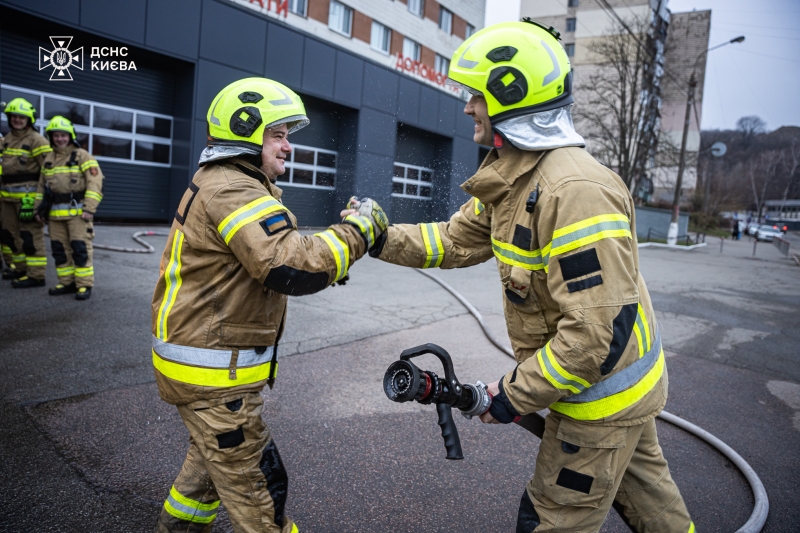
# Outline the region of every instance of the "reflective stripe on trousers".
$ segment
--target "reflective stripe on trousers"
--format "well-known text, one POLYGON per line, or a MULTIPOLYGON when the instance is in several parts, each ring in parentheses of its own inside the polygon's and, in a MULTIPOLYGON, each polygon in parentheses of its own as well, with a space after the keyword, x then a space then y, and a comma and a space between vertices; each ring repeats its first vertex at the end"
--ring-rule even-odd
POLYGON ((207 524, 213 522, 217 515, 217 510, 220 504, 220 500, 216 500, 210 503, 202 503, 184 496, 177 491, 173 484, 168 497, 164 504, 164 508, 170 515, 181 520, 197 523, 207 524))
POLYGON ((647 353, 632 364, 605 380, 585 388, 580 392, 551 405, 550 409, 578 420, 596 420, 613 415, 633 405, 650 392, 663 375, 665 363, 661 342, 660 332, 657 328, 655 339, 647 353))

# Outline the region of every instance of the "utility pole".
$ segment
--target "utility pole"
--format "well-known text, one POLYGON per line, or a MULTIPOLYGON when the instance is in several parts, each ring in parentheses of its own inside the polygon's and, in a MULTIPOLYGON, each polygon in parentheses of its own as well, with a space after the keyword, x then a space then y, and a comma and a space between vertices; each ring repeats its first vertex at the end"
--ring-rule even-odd
POLYGON ((745 36, 739 36, 729 41, 708 49, 697 56, 689 81, 688 95, 680 153, 678 173, 676 178, 674 199, 672 209, 672 215, 667 237, 667 245, 675 245, 677 242, 680 201, 683 173, 685 169, 686 147, 690 122, 691 112, 694 102, 695 89, 697 85, 696 76, 697 65, 700 59, 710 51, 732 43, 740 43, 745 40, 745 36))

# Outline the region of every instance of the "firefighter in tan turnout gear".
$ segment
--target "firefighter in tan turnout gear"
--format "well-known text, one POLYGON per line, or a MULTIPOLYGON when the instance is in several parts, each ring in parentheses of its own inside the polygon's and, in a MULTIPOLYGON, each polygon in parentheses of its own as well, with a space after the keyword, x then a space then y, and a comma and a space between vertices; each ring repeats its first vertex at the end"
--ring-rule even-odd
POLYGON ((280 202, 281 191, 273 181, 285 172, 284 161, 291 151, 287 135, 309 124, 300 97, 280 83, 261 78, 245 78, 226 87, 213 99, 208 112, 208 146, 201 155, 200 166, 178 207, 161 263, 161 273, 152 302, 153 362, 161 399, 176 406, 191 436, 187 457, 162 509, 157 528, 159 532, 210 532, 221 500, 237 532, 294 532, 299 530, 285 512, 288 478, 276 446, 262 418, 262 388, 276 378, 277 346, 285 325, 287 296, 311 294, 344 279, 351 264, 364 254, 386 227, 386 218, 377 203, 313 236, 300 235, 294 215, 280 202))
POLYGON ((554 30, 528 21, 499 24, 483 29, 465 41, 453 55, 448 78, 473 94, 464 111, 475 120, 474 141, 494 147, 476 173, 461 186, 472 197, 448 222, 390 226, 370 253, 385 261, 420 268, 459 268, 481 263, 495 256, 503 288, 503 299, 508 332, 519 365, 488 389, 493 398, 490 411, 480 417, 485 422, 509 423, 518 416, 550 408, 534 474, 520 500, 516 531, 520 533, 551 531, 598 532, 613 505, 635 532, 693 533, 694 526, 659 446, 654 419, 667 402, 667 376, 661 338, 648 292, 639 270, 633 201, 622 179, 590 157, 571 122, 571 66, 554 30))
POLYGON ((8 248, 12 254, 13 271, 4 273, 4 279, 14 278, 11 285, 15 288, 26 288, 44 286, 47 261, 44 240, 43 225, 34 219, 34 207, 36 190, 45 157, 52 150, 46 139, 33 129, 36 111, 31 103, 22 98, 15 98, 8 103, 4 109, 11 132, 3 138, 2 163, 2 185, 0 189, 2 196, 2 229, 0 236, 4 252, 8 248))
POLYGON ((61 116, 54 116, 45 129, 54 151, 45 158, 37 191, 35 208, 38 220, 49 219, 49 226, 52 255, 55 261, 59 283, 48 291, 50 295, 76 293, 76 299, 83 300, 90 298, 94 280, 94 270, 92 261, 93 217, 102 198, 103 175, 97 161, 85 150, 78 146, 73 125, 69 120, 61 116))

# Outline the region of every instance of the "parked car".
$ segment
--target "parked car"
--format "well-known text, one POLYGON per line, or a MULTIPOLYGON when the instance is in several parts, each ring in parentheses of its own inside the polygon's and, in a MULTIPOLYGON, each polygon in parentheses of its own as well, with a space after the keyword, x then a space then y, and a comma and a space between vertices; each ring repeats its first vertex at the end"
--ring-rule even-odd
POLYGON ((774 237, 783 237, 786 226, 779 227, 778 225, 771 226, 769 225, 762 225, 757 228, 756 234, 756 240, 772 241, 774 237))
POLYGON ((755 234, 758 229, 760 225, 759 223, 755 222, 751 222, 747 225, 746 229, 746 233, 749 235, 755 235, 755 234))

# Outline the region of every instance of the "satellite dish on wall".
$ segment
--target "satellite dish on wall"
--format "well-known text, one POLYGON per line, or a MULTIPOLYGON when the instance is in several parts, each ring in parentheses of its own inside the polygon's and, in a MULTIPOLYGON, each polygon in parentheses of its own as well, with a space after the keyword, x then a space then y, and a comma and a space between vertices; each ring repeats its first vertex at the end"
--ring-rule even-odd
POLYGON ((715 157, 720 157, 724 155, 727 151, 727 146, 722 142, 717 142, 712 145, 711 150, 711 154, 715 157))

